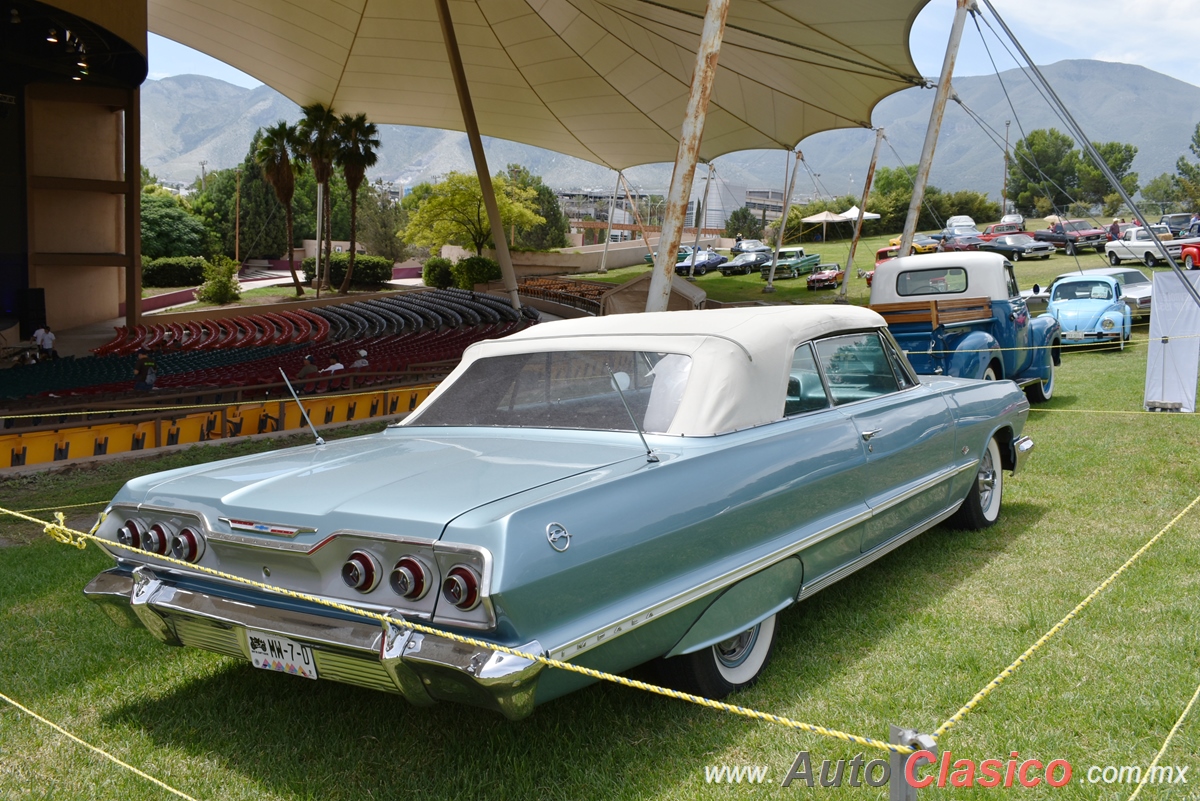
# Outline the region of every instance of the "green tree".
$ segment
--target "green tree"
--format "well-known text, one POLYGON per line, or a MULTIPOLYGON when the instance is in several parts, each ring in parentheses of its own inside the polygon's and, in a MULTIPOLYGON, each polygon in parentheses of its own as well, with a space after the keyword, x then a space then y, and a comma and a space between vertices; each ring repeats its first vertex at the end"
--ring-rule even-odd
POLYGON ((159 180, 157 176, 151 174, 150 169, 143 164, 141 166, 141 189, 145 190, 149 186, 158 184, 159 180))
POLYGON ((225 244, 225 252, 234 254, 243 261, 251 258, 278 259, 287 248, 286 210, 267 179, 264 170, 256 160, 262 137, 261 128, 255 134, 240 168, 240 181, 235 180, 235 189, 240 195, 240 202, 235 203, 235 212, 241 218, 225 244))
POLYGON ((1052 208, 1065 210, 1075 199, 1078 188, 1078 172, 1080 157, 1070 137, 1055 129, 1035 129, 1015 144, 1013 158, 1010 163, 1008 188, 1009 196, 1022 213, 1033 214, 1037 212, 1037 198, 1046 198, 1052 208))
MULTIPOLYGON (((1091 143, 1105 163, 1118 179, 1125 192, 1131 196, 1138 192, 1138 174, 1129 170, 1138 151, 1137 146, 1115 142, 1091 143)), ((1100 169, 1088 158, 1081 157, 1077 168, 1078 188, 1077 198, 1086 204, 1105 204, 1107 196, 1114 193, 1114 188, 1100 169)))
POLYGON ((518 164, 509 164, 506 168, 511 187, 534 190, 533 209, 544 221, 533 226, 519 228, 516 233, 515 245, 521 249, 542 251, 566 247, 569 222, 558 200, 557 194, 545 184, 540 176, 533 175, 526 167, 518 164))
POLYGON ((336 133, 337 148, 335 161, 341 168, 350 198, 350 231, 348 267, 344 278, 339 288, 339 294, 347 295, 353 275, 356 255, 357 231, 358 193, 365 177, 365 170, 377 162, 377 149, 380 145, 377 125, 368 121, 365 113, 354 115, 343 115, 339 118, 336 133))
POLYGON ((204 253, 207 236, 204 224, 201 220, 189 213, 177 197, 165 191, 146 191, 141 194, 141 228, 142 254, 144 259, 155 259, 170 256, 197 256, 204 253))
POLYGON ((724 236, 728 238, 733 238, 740 234, 745 239, 762 239, 764 226, 761 219, 748 208, 744 206, 733 211, 727 220, 724 236))
POLYGON ((294 257, 294 214, 292 204, 295 188, 295 177, 291 154, 297 136, 295 127, 281 120, 276 125, 263 130, 255 158, 285 211, 287 248, 289 266, 298 298, 305 294, 296 267, 294 257))
POLYGON ((318 288, 328 288, 328 262, 332 247, 330 216, 332 201, 330 194, 330 183, 337 151, 336 134, 338 119, 332 108, 320 103, 314 103, 301 107, 302 116, 298 125, 299 143, 298 154, 311 166, 316 181, 323 191, 322 215, 325 222, 324 231, 317 231, 318 256, 324 242, 325 254, 324 259, 325 271, 320 270, 322 260, 318 257, 317 283, 318 288))
MULTIPOLYGON (((1180 195, 1179 199, 1192 209, 1200 208, 1200 164, 1193 163, 1185 156, 1180 156, 1176 164, 1176 180, 1180 195)), ((1193 132, 1189 148, 1190 152, 1200 159, 1200 124, 1199 122, 1193 132)))
POLYGON ((399 202, 393 201, 382 181, 377 179, 374 183, 363 186, 358 222, 361 240, 369 252, 389 259, 394 263, 405 260, 408 256, 408 250, 400 237, 407 223, 408 213, 399 202))
POLYGON ((1163 173, 1148 182, 1141 190, 1141 195, 1144 201, 1159 207, 1160 215, 1168 213, 1176 208, 1176 205, 1182 196, 1179 185, 1174 176, 1168 173, 1163 173))
POLYGON ((896 192, 906 192, 910 198, 918 168, 917 165, 905 165, 907 166, 893 168, 884 166, 877 169, 872 183, 872 194, 877 194, 883 196, 892 194, 896 192))
MULTIPOLYGON (((431 192, 420 204, 410 217, 404 236, 406 242, 437 248, 449 243, 473 248, 479 256, 492 236, 478 177, 472 174, 450 172, 443 181, 431 187, 431 192)), ((492 177, 502 227, 516 226, 523 228, 541 224, 546 220, 534 211, 535 190, 513 186, 503 173, 492 177)))

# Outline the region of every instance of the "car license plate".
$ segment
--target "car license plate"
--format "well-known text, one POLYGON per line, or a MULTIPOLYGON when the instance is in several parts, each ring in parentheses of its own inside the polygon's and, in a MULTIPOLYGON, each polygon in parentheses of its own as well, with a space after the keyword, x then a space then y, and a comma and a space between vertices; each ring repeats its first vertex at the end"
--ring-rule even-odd
POLYGON ((277 635, 251 629, 247 629, 246 634, 253 667, 296 675, 314 680, 318 678, 311 646, 277 635))
POLYGON ((1064 338, 1068 340, 1081 340, 1085 339, 1085 333, 1081 331, 1075 330, 1077 331, 1070 331, 1064 332, 1064 338))

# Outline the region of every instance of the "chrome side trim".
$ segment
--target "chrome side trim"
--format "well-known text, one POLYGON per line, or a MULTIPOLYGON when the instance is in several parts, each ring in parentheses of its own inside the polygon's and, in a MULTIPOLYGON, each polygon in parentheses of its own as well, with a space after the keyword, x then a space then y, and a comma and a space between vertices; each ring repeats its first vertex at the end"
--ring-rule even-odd
MULTIPOLYGON (((966 464, 947 468, 920 484, 902 492, 876 507, 869 508, 847 519, 689 589, 570 641, 551 648, 549 653, 553 659, 566 660, 592 649, 615 637, 733 584, 760 570, 885 512, 917 495, 960 473, 977 468, 978 460, 966 464)), ((945 515, 951 514, 960 505, 961 501, 945 515)), ((929 527, 945 518, 939 516, 929 527)))
POLYGON ((928 520, 884 542, 840 568, 809 584, 804 584, 796 600, 800 601, 833 584, 911 540, 920 534, 945 520, 956 512, 962 504, 961 500, 952 506, 944 510, 928 520))

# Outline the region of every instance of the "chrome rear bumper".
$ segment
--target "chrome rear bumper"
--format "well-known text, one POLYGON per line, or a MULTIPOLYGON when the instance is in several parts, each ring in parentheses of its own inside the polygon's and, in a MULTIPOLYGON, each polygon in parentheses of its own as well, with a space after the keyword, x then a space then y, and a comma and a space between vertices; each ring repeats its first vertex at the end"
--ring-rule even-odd
MULTIPOLYGON (((439 700, 454 701, 496 710, 511 719, 525 718, 532 710, 541 663, 386 623, 380 624, 261 604, 254 604, 184 588, 142 566, 131 571, 118 567, 99 574, 85 587, 84 596, 100 605, 118 624, 143 626, 163 643, 203 649, 250 661, 247 629, 264 631, 311 645, 319 678, 400 694, 415 705, 429 705, 439 700)), ((532 654, 544 653, 537 641, 517 649, 532 654)), ((388 616, 400 620, 399 612, 388 616)))

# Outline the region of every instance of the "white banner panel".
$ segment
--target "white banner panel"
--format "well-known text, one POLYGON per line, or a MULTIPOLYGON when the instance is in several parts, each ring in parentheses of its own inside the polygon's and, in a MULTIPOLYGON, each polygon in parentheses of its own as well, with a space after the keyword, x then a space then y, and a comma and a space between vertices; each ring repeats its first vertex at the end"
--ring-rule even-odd
MULTIPOLYGON (((1200 310, 1174 272, 1158 272, 1153 275, 1152 311, 1150 325, 1150 336, 1144 402, 1145 408, 1159 407, 1163 404, 1179 403, 1183 412, 1194 412, 1197 389, 1198 366, 1200 362, 1200 310)), ((1195 286, 1200 287, 1200 272, 1188 272, 1186 277, 1195 286)))

